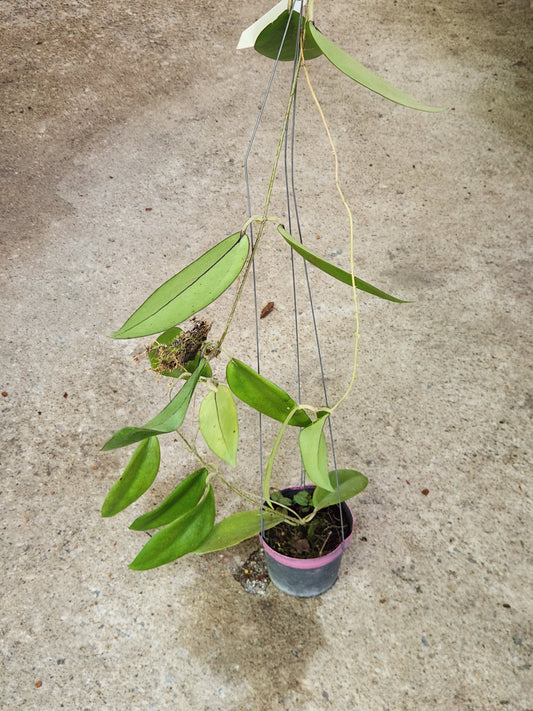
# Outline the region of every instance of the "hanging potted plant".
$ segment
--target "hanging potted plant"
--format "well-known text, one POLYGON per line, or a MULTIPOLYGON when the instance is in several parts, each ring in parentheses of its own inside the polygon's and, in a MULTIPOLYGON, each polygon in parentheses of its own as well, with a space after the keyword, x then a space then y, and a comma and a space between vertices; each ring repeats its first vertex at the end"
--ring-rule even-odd
MULTIPOLYGON (((287 127, 295 109, 296 86, 304 76, 322 119, 336 160, 336 154, 320 104, 315 96, 306 63, 322 55, 351 79, 395 102, 423 111, 435 111, 396 89, 347 55, 317 29, 313 21, 313 3, 282 2, 242 34, 240 47, 253 45, 258 52, 275 60, 274 71, 279 61, 293 61, 294 71, 262 213, 251 217, 239 228, 156 289, 111 337, 121 339, 156 337, 147 349, 151 370, 178 386, 163 409, 142 426, 126 426, 115 433, 103 447, 104 451, 137 445, 124 471, 108 493, 102 508, 102 517, 113 516, 135 502, 152 484, 160 468, 159 437, 171 434, 198 460, 198 467, 175 487, 159 506, 133 520, 131 530, 154 532, 129 566, 135 570, 146 570, 169 563, 187 554, 203 554, 227 548, 259 534, 273 583, 286 593, 302 597, 321 594, 336 581, 341 557, 352 536, 353 516, 346 502, 366 488, 367 478, 356 469, 338 467, 331 417, 346 399, 355 381, 359 327, 357 296, 359 289, 397 304, 403 302, 355 276, 353 219, 335 174, 335 183, 350 224, 350 265, 345 271, 305 247, 302 234, 295 238, 280 219, 269 214, 271 199, 283 146, 294 139, 287 127), (254 368, 226 349, 224 343, 250 274, 255 282, 254 258, 268 226, 273 224, 288 250, 338 282, 354 303, 354 359, 351 379, 341 399, 330 405, 325 390, 323 401, 314 405, 300 402, 260 373, 260 355, 254 368), (279 427, 270 452, 260 460, 258 480, 251 480, 245 491, 230 481, 225 469, 237 467, 239 444, 239 420, 236 399, 279 427), (271 489, 272 476, 288 430, 298 430, 298 451, 306 481, 295 487, 293 476, 281 491, 271 489), (211 338, 212 325, 199 316, 200 312, 236 283, 232 305, 217 337, 211 338), (217 521, 215 490, 224 485, 249 506, 217 521), (181 428, 187 415, 195 417, 204 443, 200 446, 186 436, 181 428), (204 392, 197 414, 189 412, 193 395, 204 392), (214 375, 212 365, 225 361, 224 376, 214 375)), ((255 303, 255 325, 262 316, 255 303)))

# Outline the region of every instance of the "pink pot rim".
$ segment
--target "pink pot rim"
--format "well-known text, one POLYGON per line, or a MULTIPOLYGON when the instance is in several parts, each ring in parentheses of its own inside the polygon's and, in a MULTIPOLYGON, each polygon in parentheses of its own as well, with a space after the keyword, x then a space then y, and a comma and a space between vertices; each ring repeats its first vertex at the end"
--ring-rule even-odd
POLYGON ((289 567, 296 569, 311 569, 323 567, 337 559, 342 554, 349 544, 353 534, 351 532, 337 548, 326 555, 318 558, 310 558, 306 559, 294 558, 281 554, 274 550, 267 544, 265 540, 260 537, 261 544, 267 554, 277 562, 289 567))
MULTIPOLYGON (((349 513, 352 531, 334 550, 324 556, 313 558, 295 558, 281 554, 270 547, 261 535, 259 536, 261 544, 266 553, 277 562, 291 568, 303 570, 306 569, 320 568, 332 562, 341 556, 350 543, 353 533, 353 515, 348 505, 344 502, 349 513)), ((282 491, 295 491, 303 489, 310 488, 309 486, 299 486, 297 487, 287 487, 282 491)))

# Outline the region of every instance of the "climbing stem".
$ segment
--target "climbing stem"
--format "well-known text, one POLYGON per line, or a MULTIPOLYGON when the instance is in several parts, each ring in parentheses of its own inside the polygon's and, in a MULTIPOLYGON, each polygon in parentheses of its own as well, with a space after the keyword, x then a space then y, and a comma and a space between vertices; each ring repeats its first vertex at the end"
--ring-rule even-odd
MULTIPOLYGON (((337 402, 331 407, 332 411, 338 408, 350 393, 354 385, 356 377, 359 336, 359 316, 357 292, 355 281, 355 257, 354 234, 354 225, 352 212, 340 186, 339 175, 339 164, 338 157, 332 137, 323 111, 312 85, 305 61, 304 59, 303 66, 309 90, 317 108, 326 132, 334 158, 334 175, 335 185, 348 216, 349 225, 350 247, 350 268, 352 287, 355 326, 354 337, 353 368, 350 381, 346 390, 337 402)), ((308 10, 312 10, 312 0, 310 0, 308 10)))
POLYGON ((190 443, 180 430, 176 430, 178 435, 192 454, 197 458, 204 467, 208 470, 210 474, 217 474, 218 472, 217 467, 207 462, 200 454, 194 445, 190 443))
POLYGON ((258 507, 262 506, 260 501, 259 501, 251 495, 239 489, 226 480, 220 473, 217 467, 207 462, 199 453, 194 445, 190 443, 184 435, 178 429, 177 433, 188 449, 200 462, 209 472, 208 479, 209 479, 215 476, 227 486, 232 491, 240 497, 258 507))
POLYGON ((274 222, 278 224, 282 224, 282 222, 279 218, 273 217, 267 217, 259 216, 255 215, 250 217, 244 224, 240 230, 241 234, 244 234, 250 225, 256 222, 260 224, 264 221, 274 222))
POLYGON ((281 427, 277 435, 268 459, 263 480, 263 498, 267 503, 270 501, 269 496, 270 481, 274 463, 277 453, 281 444, 282 439, 289 422, 294 414, 300 409, 300 405, 295 405, 291 410, 283 422, 281 427))
POLYGON ((255 498, 251 495, 241 490, 232 484, 227 480, 218 472, 218 478, 234 493, 240 497, 244 500, 247 501, 255 506, 260 507, 262 503, 255 498))

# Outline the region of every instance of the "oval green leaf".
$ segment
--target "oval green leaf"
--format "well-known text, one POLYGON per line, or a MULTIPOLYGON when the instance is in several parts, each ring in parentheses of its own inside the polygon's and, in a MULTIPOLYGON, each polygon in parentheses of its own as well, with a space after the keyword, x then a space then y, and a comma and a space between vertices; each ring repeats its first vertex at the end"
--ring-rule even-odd
POLYGON ((366 487, 368 483, 368 478, 356 470, 340 469, 337 470, 339 485, 339 491, 337 491, 337 481, 335 471, 329 472, 329 479, 333 490, 327 490, 317 486, 314 491, 312 501, 314 508, 319 509, 339 503, 339 493, 341 502, 345 501, 355 496, 363 491, 366 487))
MULTIPOLYGON (((165 362, 172 359, 172 345, 183 331, 183 329, 177 327, 173 327, 159 335, 148 352, 151 369, 161 375, 169 377, 178 378, 183 377, 184 372, 183 368, 179 367, 174 368, 165 366, 165 362), (160 346, 169 347, 167 351, 160 346)), ((186 372, 193 373, 199 362, 200 356, 199 352, 193 360, 187 361, 184 366, 186 372)), ((212 369, 207 361, 200 375, 207 378, 212 377, 212 369)))
POLYGON ((163 331, 184 321, 214 301, 230 286, 240 273, 247 259, 249 248, 249 240, 246 234, 236 233, 223 240, 177 274, 160 286, 130 317, 119 330, 112 334, 113 338, 131 338, 145 336, 163 331))
POLYGON ((134 560, 129 566, 132 570, 148 570, 171 562, 195 550, 212 530, 215 518, 215 503, 213 489, 209 484, 205 497, 191 510, 162 529, 153 536, 149 540, 134 560))
POLYGON ((332 492, 334 489, 329 477, 328 466, 328 457, 325 437, 323 431, 324 424, 329 414, 326 413, 309 426, 301 430, 299 437, 299 443, 303 466, 312 482, 317 486, 332 492))
MULTIPOLYGON (((272 59, 277 59, 279 54, 279 61, 293 61, 295 57, 299 38, 300 15, 295 10, 291 16, 288 28, 287 28, 290 12, 286 9, 278 18, 264 28, 258 36, 255 42, 254 47, 257 52, 272 59), (283 41, 283 46, 280 53, 280 46, 283 41)), ((322 52, 310 34, 306 32, 304 43, 304 58, 308 60, 321 56, 322 52)), ((309 23, 305 23, 306 28, 309 23)))
POLYGON ((208 472, 206 468, 201 468, 185 478, 158 507, 138 517, 129 527, 133 530, 147 530, 166 525, 185 514, 192 508, 196 506, 204 494, 208 472))
MULTIPOLYGON (((259 511, 243 511, 230 516, 216 524, 208 535, 200 545, 195 549, 194 553, 201 554, 209 553, 231 547, 251 537, 259 534, 261 530, 261 516, 259 511)), ((263 511, 263 517, 265 530, 272 528, 284 520, 284 515, 270 511, 263 511)))
MULTIPOLYGON (((234 358, 228 362, 226 370, 226 379, 231 390, 236 397, 258 411, 280 422, 284 422, 291 411, 297 404, 288 394, 276 385, 259 374, 255 370, 234 358)), ((291 418, 289 424, 294 426, 305 427, 311 424, 311 420, 304 410, 298 410, 291 418)))
POLYGON ((312 23, 308 23, 307 32, 327 59, 342 72, 356 82, 376 93, 396 103, 410 108, 428 112, 440 112, 445 109, 428 106, 421 103, 416 99, 396 88, 388 82, 372 72, 337 46, 323 35, 319 31, 312 23))
POLYGON ((114 515, 126 508, 140 497, 152 484, 158 472, 160 463, 160 449, 157 437, 150 437, 141 443, 136 449, 122 475, 110 490, 102 506, 101 515, 106 518, 114 515))
POLYGON ((102 448, 102 452, 126 446, 149 437, 167 433, 177 430, 183 422, 195 388, 206 361, 202 359, 197 368, 178 393, 163 410, 143 427, 127 427, 123 428, 113 435, 109 441, 102 448))
POLYGON ((225 385, 219 385, 216 391, 211 391, 204 397, 199 410, 198 420, 200 429, 205 441, 213 453, 232 466, 236 466, 236 458, 239 432, 237 408, 231 390, 225 385))
MULTIPOLYGON (((307 261, 317 268, 345 284, 352 286, 352 278, 351 274, 332 264, 321 258, 292 237, 285 229, 282 225, 278 225, 278 230, 287 243, 300 255, 307 261)), ((390 295, 355 276, 355 285, 357 289, 387 300, 398 303, 410 303, 390 295)))

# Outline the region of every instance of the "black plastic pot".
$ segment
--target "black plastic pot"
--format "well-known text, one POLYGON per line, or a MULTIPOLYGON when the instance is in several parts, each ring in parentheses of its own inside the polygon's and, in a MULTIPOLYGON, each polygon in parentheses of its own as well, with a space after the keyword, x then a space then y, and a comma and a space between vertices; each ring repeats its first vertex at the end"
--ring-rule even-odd
MULTIPOLYGON (((326 555, 316 558, 294 558, 279 553, 271 548, 265 540, 261 537, 261 544, 265 553, 269 575, 274 585, 284 593, 298 597, 315 597, 321 595, 333 586, 338 577, 342 555, 351 540, 353 529, 353 515, 346 503, 341 503, 342 509, 343 521, 349 528, 349 533, 338 547, 326 555)), ((293 487, 282 490, 282 494, 288 496, 297 491, 304 490, 313 491, 314 485, 304 487, 293 487)))

